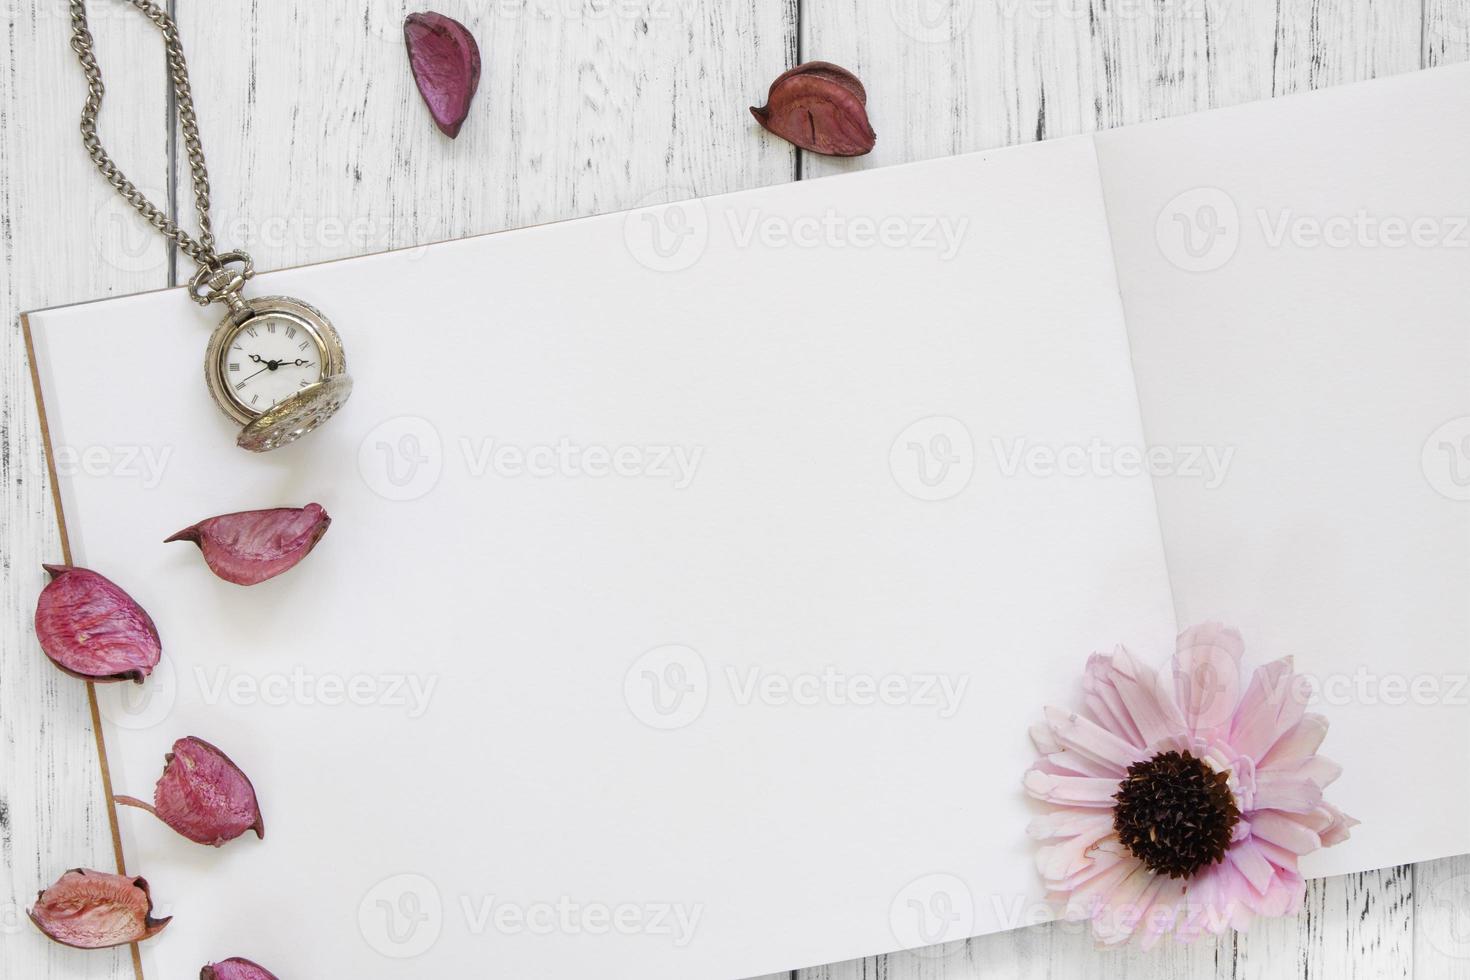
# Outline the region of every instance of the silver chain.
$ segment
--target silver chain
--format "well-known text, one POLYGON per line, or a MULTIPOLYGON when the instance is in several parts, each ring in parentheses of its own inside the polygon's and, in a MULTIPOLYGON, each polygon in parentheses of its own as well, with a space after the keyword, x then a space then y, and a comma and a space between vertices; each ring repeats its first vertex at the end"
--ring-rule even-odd
POLYGON ((190 168, 200 232, 197 241, 148 199, 119 169, 101 145, 96 126, 105 90, 95 53, 83 0, 70 0, 72 35, 70 43, 88 80, 88 96, 82 112, 80 127, 85 148, 104 177, 151 225, 174 243, 204 270, 218 271, 222 260, 215 250, 215 241, 210 222, 210 190, 204 154, 198 131, 185 57, 176 24, 167 12, 148 0, 126 0, 152 20, 164 36, 171 78, 176 98, 180 124, 190 168))

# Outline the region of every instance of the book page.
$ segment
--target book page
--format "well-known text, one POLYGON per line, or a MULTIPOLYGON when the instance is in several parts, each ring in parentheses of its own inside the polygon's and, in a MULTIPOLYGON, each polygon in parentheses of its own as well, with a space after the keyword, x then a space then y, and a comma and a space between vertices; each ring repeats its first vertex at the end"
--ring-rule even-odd
POLYGON ((1219 618, 1239 626, 1257 664, 1289 653, 1317 685, 1316 710, 1332 720, 1322 751, 1345 767, 1330 799, 1361 821, 1349 841, 1303 861, 1307 874, 1340 874, 1470 851, 1470 357, 1470 186, 1463 175, 1470 143, 1463 107, 1470 96, 1470 69, 1460 66, 1103 134, 1098 144, 1145 426, 1150 444, 1173 448, 1191 467, 1157 474, 1160 515, 1179 621, 1219 618))
POLYGON ((45 312, 29 319, 75 560, 115 578, 154 615, 164 639, 164 664, 144 687, 102 691, 116 791, 147 797, 174 738, 197 735, 223 748, 256 782, 268 835, 201 849, 136 809, 119 813, 129 871, 146 875, 173 926, 142 948, 149 978, 183 977, 228 949, 295 976, 636 976, 688 980, 762 974, 1019 926, 1045 919, 1020 778, 1035 757, 1027 732, 1046 702, 1073 702, 1088 653, 1123 641, 1152 661, 1169 655, 1175 629, 1151 480, 1134 465, 1143 441, 1092 141, 1082 138, 563 224, 260 276, 253 295, 292 294, 323 309, 342 333, 357 390, 341 415, 299 443, 264 457, 243 453, 200 382, 200 359, 217 310, 203 315, 179 290, 45 312), (320 501, 334 521, 316 552, 284 576, 247 590, 213 579, 193 547, 162 539, 215 513, 320 501))

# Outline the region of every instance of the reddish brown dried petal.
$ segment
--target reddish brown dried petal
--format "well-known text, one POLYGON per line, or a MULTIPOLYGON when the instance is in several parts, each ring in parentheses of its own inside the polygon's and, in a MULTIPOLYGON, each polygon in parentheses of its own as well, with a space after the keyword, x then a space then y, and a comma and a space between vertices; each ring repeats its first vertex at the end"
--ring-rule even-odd
POLYGON ((252 829, 263 839, 264 827, 255 791, 248 777, 223 752, 202 739, 188 737, 176 741, 166 759, 165 769, 156 786, 152 806, 130 797, 115 796, 116 803, 148 810, 181 835, 195 842, 218 847, 252 829))
POLYGON ((234 513, 208 519, 168 537, 165 542, 188 540, 198 545, 209 568, 221 579, 244 586, 259 584, 292 568, 306 557, 328 530, 331 519, 320 505, 313 503, 303 508, 282 508, 234 513))
POLYGON ((854 74, 838 66, 823 62, 813 62, 796 67, 778 77, 771 87, 766 106, 750 111, 766 130, 802 148, 826 155, 857 156, 870 152, 875 147, 876 137, 867 117, 865 89, 854 74))
POLYGON ((200 971, 200 980, 279 980, 273 974, 251 961, 241 958, 232 958, 218 963, 207 965, 200 971))
POLYGON ((37 927, 52 940, 71 947, 90 949, 118 946, 151 938, 167 925, 171 918, 152 919, 152 903, 147 882, 139 877, 128 877, 89 870, 77 869, 68 872, 49 888, 39 894, 37 901, 28 914, 37 927))
POLYGON ((451 138, 457 138, 479 84, 481 65, 479 46, 466 28, 456 20, 437 13, 410 14, 403 27, 411 66, 417 86, 439 129, 451 138))
POLYGON ((161 661, 161 640, 152 619, 126 592, 105 577, 90 570, 68 566, 46 565, 45 569, 53 578, 39 596, 35 616, 35 633, 44 652, 63 671, 84 679, 105 682, 132 680, 141 683, 161 661))

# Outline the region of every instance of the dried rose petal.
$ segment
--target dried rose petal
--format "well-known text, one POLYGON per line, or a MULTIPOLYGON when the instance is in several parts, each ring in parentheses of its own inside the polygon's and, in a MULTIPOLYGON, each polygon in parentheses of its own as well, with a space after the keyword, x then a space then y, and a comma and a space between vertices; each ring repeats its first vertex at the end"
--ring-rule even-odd
POLYGON ((28 913, 35 925, 52 940, 71 947, 93 949, 128 944, 151 938, 167 925, 171 918, 152 919, 152 903, 147 882, 142 877, 129 877, 90 870, 76 869, 67 872, 52 886, 39 894, 36 903, 28 913))
POLYGON ((234 513, 208 519, 168 537, 165 542, 187 540, 198 544, 209 568, 221 579, 244 586, 259 584, 288 570, 305 558, 327 531, 332 520, 320 505, 313 503, 303 508, 282 508, 234 513))
POLYGON ((451 138, 457 138, 479 84, 481 65, 479 45, 466 28, 456 20, 437 13, 410 14, 406 19, 404 29, 410 63, 418 88, 439 129, 451 138))
POLYGON ((150 616, 120 587, 94 571, 70 566, 44 565, 52 579, 39 596, 35 616, 35 629, 38 641, 48 657, 67 674, 93 681, 108 682, 131 680, 142 683, 161 660, 161 640, 150 616))
POLYGON ((193 737, 177 740, 165 758, 166 767, 155 788, 153 806, 126 795, 114 797, 117 803, 148 810, 181 835, 195 842, 218 847, 252 829, 263 840, 264 826, 254 788, 247 776, 221 751, 209 743, 193 737))
POLYGON ((207 965, 201 970, 199 980, 279 980, 273 974, 251 961, 241 958, 232 958, 221 962, 207 965))
POLYGON ((875 147, 876 137, 867 117, 865 89, 855 75, 843 68, 826 62, 812 62, 797 67, 778 77, 770 88, 767 106, 760 108, 751 107, 751 112, 766 130, 802 148, 823 154, 839 156, 858 156, 870 152, 875 147))

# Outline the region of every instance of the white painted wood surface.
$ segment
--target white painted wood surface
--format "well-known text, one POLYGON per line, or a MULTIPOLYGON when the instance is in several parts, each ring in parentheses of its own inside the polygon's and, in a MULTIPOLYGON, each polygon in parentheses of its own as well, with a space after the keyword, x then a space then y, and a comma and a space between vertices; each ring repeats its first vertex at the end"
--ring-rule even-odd
MULTIPOLYGON (((360 0, 356 3, 173 2, 190 57, 213 181, 217 230, 268 269, 675 199, 1081 132, 1470 59, 1470 0, 743 0, 437 0, 437 9, 464 20, 481 40, 486 68, 474 115, 453 145, 433 130, 408 74, 399 31, 407 0, 360 0), (868 159, 834 162, 799 153, 758 131, 746 110, 786 66, 819 57, 852 67, 867 82, 879 147, 868 159)), ((0 475, 5 487, 0 545, 0 976, 22 980, 131 977, 128 953, 71 951, 45 942, 24 920, 33 893, 70 866, 110 867, 112 855, 84 688, 50 667, 37 650, 29 623, 45 562, 60 556, 17 315, 21 311, 177 283, 175 261, 90 168, 74 129, 85 89, 68 48, 65 0, 10 0, 0 82, 0 321, 0 475)), ((1470 977, 1470 857, 1315 882, 1300 919, 1268 924, 1247 937, 1159 951, 1098 953, 1076 927, 1041 926, 931 950, 792 972, 801 980, 965 980, 982 977, 1470 977)), ((88 0, 110 89, 100 126, 109 149, 140 185, 190 211, 169 110, 161 44, 144 19, 117 0, 88 0)))

